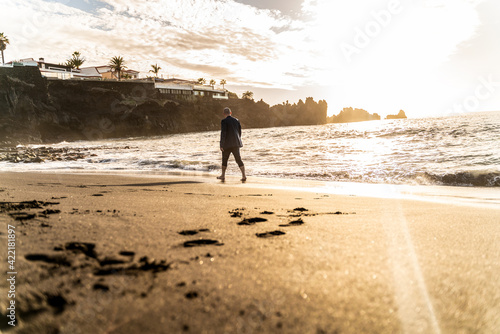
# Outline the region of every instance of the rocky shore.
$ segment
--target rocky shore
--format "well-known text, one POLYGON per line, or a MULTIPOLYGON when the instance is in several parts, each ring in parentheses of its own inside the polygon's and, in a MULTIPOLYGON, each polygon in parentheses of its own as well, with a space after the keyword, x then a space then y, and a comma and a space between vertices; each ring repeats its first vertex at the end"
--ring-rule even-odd
POLYGON ((154 82, 131 81, 48 80, 42 77, 37 67, 21 67, 7 68, 0 68, 0 146, 13 146, 20 144, 39 143, 49 143, 67 141, 166 135, 166 134, 218 130, 222 116, 221 111, 225 106, 230 107, 240 120, 244 128, 257 128, 279 126, 324 124, 326 120, 327 106, 325 101, 315 102, 311 98, 286 111, 281 108, 271 108, 266 102, 235 98, 220 101, 209 97, 198 97, 188 100, 174 96, 160 93, 154 86, 154 82))
POLYGON ((73 161, 82 159, 88 156, 95 156, 95 154, 90 154, 86 149, 84 153, 79 149, 58 148, 46 147, 31 148, 29 147, 19 146, 21 147, 9 148, 0 148, 0 161, 4 161, 14 163, 41 163, 45 161, 73 161))
POLYGON ((97 155, 91 152, 97 149, 99 150, 114 149, 130 149, 130 146, 107 148, 105 146, 81 148, 75 147, 69 147, 57 148, 49 146, 35 147, 37 146, 31 147, 20 145, 16 147, 0 147, 0 162, 21 163, 41 163, 51 161, 74 161, 87 158, 91 159, 97 155))

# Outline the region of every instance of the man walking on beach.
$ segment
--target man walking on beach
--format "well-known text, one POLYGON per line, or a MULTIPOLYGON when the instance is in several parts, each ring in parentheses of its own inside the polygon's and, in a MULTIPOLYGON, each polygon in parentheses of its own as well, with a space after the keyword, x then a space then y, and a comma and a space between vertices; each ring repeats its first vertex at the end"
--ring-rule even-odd
POLYGON ((226 117, 221 122, 220 150, 222 151, 222 170, 221 175, 217 178, 224 182, 225 178, 225 174, 229 157, 231 153, 232 153, 241 171, 242 175, 241 181, 246 181, 245 168, 240 155, 240 147, 243 146, 241 138, 241 125, 238 119, 231 116, 232 114, 231 109, 227 107, 223 109, 223 113, 226 117))

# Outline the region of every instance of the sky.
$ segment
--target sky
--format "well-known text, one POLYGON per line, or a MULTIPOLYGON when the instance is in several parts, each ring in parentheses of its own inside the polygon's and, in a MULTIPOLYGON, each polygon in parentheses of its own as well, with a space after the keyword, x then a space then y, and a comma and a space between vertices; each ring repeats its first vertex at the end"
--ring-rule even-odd
POLYGON ((140 71, 144 78, 154 63, 161 67, 160 75, 186 79, 227 80, 226 88, 240 96, 245 91, 253 91, 255 100, 262 99, 270 105, 286 102, 295 103, 308 97, 327 100, 329 115, 337 114, 345 107, 361 108, 383 116, 404 110, 409 117, 427 117, 469 112, 500 110, 500 1, 495 0, 172 0, 0 0, 0 30, 11 40, 5 52, 6 61, 28 58, 45 58, 45 62, 64 63, 74 51, 79 51, 86 59, 84 66, 106 65, 112 56, 123 56, 128 68, 140 71))

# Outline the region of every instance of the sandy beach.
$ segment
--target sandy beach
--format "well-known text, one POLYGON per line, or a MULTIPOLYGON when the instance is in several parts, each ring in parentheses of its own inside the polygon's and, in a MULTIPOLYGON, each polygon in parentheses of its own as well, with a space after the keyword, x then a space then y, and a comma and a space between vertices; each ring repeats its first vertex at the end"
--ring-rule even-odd
POLYGON ((15 236, 15 263, 8 264, 7 246, 1 250, 1 332, 18 333, 397 333, 500 333, 500 223, 500 209, 402 199, 337 195, 298 189, 292 180, 279 180, 281 188, 261 181, 241 184, 235 176, 222 183, 200 176, 163 176, 33 173, 0 173, 0 237, 3 246, 15 236), (7 297, 13 283, 4 278, 15 270, 15 298, 7 297), (15 300, 15 327, 8 325, 9 306, 15 300))

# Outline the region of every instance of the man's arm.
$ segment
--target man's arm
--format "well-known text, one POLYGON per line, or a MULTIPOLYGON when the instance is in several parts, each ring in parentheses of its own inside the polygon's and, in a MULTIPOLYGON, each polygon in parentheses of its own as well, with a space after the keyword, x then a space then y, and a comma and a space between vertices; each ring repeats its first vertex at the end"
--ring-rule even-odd
POLYGON ((225 142, 227 133, 227 128, 226 123, 223 119, 221 122, 221 130, 220 143, 220 147, 221 151, 223 151, 223 147, 225 142))

